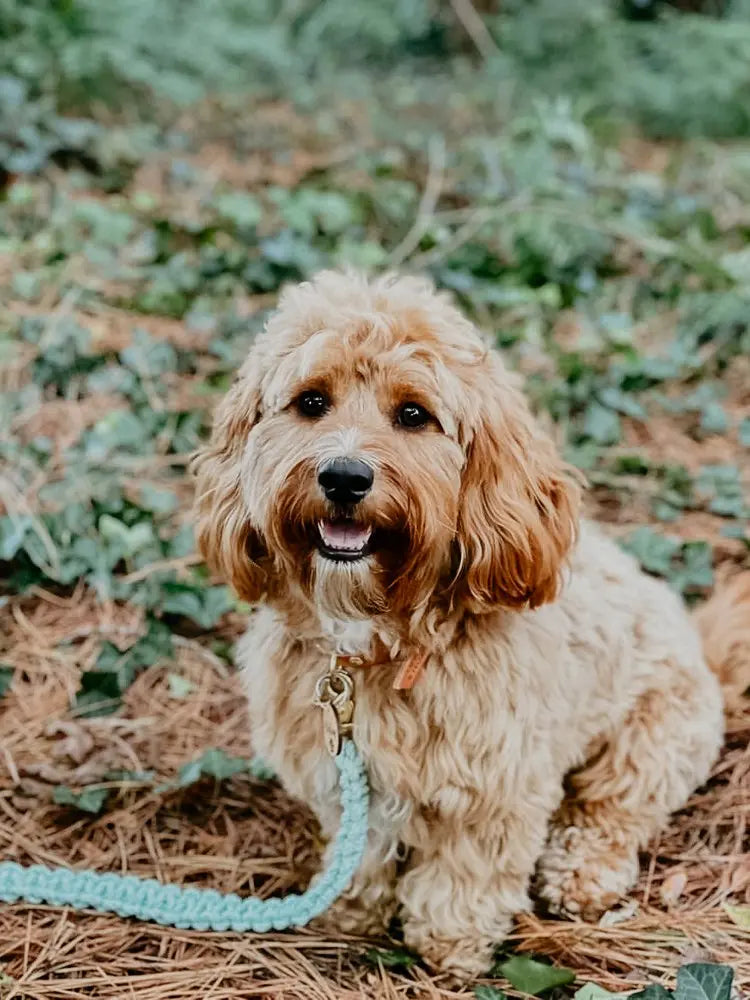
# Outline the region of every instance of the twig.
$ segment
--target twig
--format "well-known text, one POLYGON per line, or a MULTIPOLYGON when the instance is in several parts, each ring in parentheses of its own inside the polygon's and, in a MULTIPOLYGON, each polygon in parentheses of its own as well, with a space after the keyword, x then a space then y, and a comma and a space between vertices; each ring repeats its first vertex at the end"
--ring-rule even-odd
POLYGON ((422 270, 438 262, 463 245, 492 217, 492 213, 488 213, 484 210, 480 209, 455 231, 450 239, 415 257, 410 263, 414 269, 422 270))
POLYGON ((211 651, 196 641, 177 634, 172 634, 172 641, 175 646, 189 650, 212 666, 217 673, 224 678, 231 676, 232 671, 228 669, 227 664, 211 651))
POLYGON ((457 18, 466 32, 469 36, 483 59, 488 60, 500 53, 499 48, 481 17, 476 10, 470 0, 451 0, 451 5, 457 18))
POLYGON ((431 138, 428 147, 428 171, 426 181, 414 223, 402 240, 389 255, 389 266, 397 267, 416 249, 434 217, 434 213, 442 188, 445 166, 445 144, 443 136, 438 134, 431 138))
POLYGON ((198 554, 194 553, 193 554, 178 558, 160 560, 147 565, 120 578, 121 583, 131 584, 138 582, 157 572, 188 568, 201 562, 201 558, 198 554))

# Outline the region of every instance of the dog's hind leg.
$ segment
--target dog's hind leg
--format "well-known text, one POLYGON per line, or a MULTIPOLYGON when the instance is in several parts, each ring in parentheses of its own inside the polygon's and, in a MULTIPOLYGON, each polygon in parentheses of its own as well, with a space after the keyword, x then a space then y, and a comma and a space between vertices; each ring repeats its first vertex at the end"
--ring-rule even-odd
MULTIPOLYGON (((620 900, 636 884, 639 870, 638 854, 665 825, 671 812, 682 807, 695 789, 706 780, 720 748, 723 732, 723 711, 720 692, 713 676, 705 668, 676 675, 680 682, 644 693, 619 728, 610 735, 593 760, 569 776, 569 792, 550 826, 548 841, 538 866, 539 894, 553 912, 573 918, 596 919, 620 900)), ((663 673, 663 664, 654 665, 654 674, 663 673)))

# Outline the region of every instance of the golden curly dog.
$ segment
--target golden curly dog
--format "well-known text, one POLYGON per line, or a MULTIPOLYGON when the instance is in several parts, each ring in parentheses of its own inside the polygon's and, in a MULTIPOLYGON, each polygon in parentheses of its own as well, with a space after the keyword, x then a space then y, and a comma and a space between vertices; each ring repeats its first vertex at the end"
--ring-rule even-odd
MULTIPOLYGON (((354 737, 367 766, 373 794, 368 849, 354 884, 329 917, 342 929, 377 933, 398 912, 407 942, 435 967, 462 977, 484 972, 517 913, 528 908, 532 877, 547 908, 561 915, 596 917, 619 900, 637 880, 638 853, 707 777, 723 740, 721 687, 706 661, 699 634, 678 597, 664 583, 645 576, 633 560, 579 516, 579 487, 530 412, 514 378, 465 317, 424 279, 388 276, 373 281, 348 273, 327 272, 285 293, 218 411, 211 441, 196 458, 198 533, 203 554, 245 600, 259 605, 239 646, 256 750, 273 766, 287 790, 312 806, 326 835, 337 827, 336 769, 324 746, 313 691, 333 652, 361 654, 369 663, 356 670, 354 737), (408 691, 393 681, 413 653, 429 656, 421 676, 408 691)), ((750 664, 750 588, 744 578, 703 611, 704 632, 713 634, 717 673, 734 657, 733 679, 750 664)))

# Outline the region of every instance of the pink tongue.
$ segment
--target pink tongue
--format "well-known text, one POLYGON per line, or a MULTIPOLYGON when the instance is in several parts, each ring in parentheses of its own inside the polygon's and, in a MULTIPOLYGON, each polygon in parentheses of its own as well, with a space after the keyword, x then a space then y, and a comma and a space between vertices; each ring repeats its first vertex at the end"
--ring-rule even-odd
POLYGON ((356 550, 363 548, 369 538, 370 529, 350 522, 325 520, 320 525, 323 541, 332 548, 336 548, 356 550))

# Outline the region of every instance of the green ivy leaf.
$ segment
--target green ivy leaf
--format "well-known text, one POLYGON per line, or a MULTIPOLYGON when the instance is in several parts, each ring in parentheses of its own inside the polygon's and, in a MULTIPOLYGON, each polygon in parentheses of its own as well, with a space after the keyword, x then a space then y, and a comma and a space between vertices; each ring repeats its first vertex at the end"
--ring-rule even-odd
POLYGON ((11 686, 14 675, 14 668, 8 664, 4 663, 0 663, 0 697, 4 696, 10 688, 11 686))
POLYGON ((146 521, 139 521, 130 526, 108 514, 103 514, 99 520, 98 527, 101 537, 112 546, 113 551, 120 557, 131 558, 144 549, 154 544, 156 538, 153 523, 146 521))
POLYGON ((138 328, 134 331, 132 344, 123 350, 120 354, 120 358, 123 364, 142 377, 153 377, 174 371, 177 366, 177 355, 174 347, 166 341, 154 338, 144 329, 138 328))
POLYGON ((243 192, 236 191, 226 193, 216 197, 215 206, 219 215, 243 229, 254 228, 261 220, 263 216, 263 210, 259 201, 251 195, 243 192))
POLYGON ((655 498, 651 507, 653 515, 660 521, 668 523, 672 523, 679 519, 683 510, 682 505, 676 505, 662 498, 655 498))
POLYGON ((637 557, 644 569, 667 579, 675 589, 688 595, 713 586, 713 555, 711 547, 708 543, 701 541, 682 542, 677 539, 664 536, 643 525, 624 540, 623 547, 637 557))
POLYGON ((646 418, 646 412, 643 406, 632 394, 613 387, 607 387, 599 392, 598 397, 600 402, 606 407, 634 419, 643 420, 646 418))
POLYGON ((158 620, 149 618, 146 633, 124 652, 107 640, 103 643, 94 668, 81 674, 81 684, 75 700, 76 707, 85 717, 110 714, 118 710, 122 694, 126 691, 138 672, 171 655, 173 651, 171 633, 168 627, 158 620))
POLYGON ((12 288, 14 295, 26 301, 33 301, 39 298, 42 287, 42 283, 40 279, 40 275, 33 272, 25 271, 18 271, 13 274, 12 281, 12 288))
POLYGON ((417 957, 406 949, 387 949, 371 948, 365 954, 366 960, 376 965, 381 965, 388 968, 410 968, 417 963, 417 957))
POLYGON ((175 491, 163 488, 156 487, 150 484, 144 484, 140 486, 138 494, 139 503, 144 509, 156 514, 168 514, 173 512, 177 508, 179 501, 175 491))
POLYGON ((630 995, 629 1000, 673 1000, 673 994, 660 984, 651 984, 642 990, 630 995))
POLYGON ((750 932, 750 906, 742 906, 738 905, 724 904, 725 911, 732 921, 739 927, 750 932))
POLYGON ((195 552, 195 542, 193 528, 189 523, 179 528, 169 541, 167 548, 167 554, 173 558, 181 558, 195 552))
POLYGON ((53 801, 60 805, 68 805, 88 813, 97 814, 101 812, 109 795, 109 789, 99 786, 92 786, 80 792, 75 792, 67 786, 62 785, 56 787, 53 792, 53 801))
POLYGON ((247 773, 249 769, 249 763, 247 759, 229 755, 223 750, 216 748, 208 749, 197 759, 186 764, 181 767, 175 780, 159 787, 158 792, 172 791, 190 786, 203 778, 210 777, 218 781, 224 780, 240 773, 247 773))
POLYGON ((709 510, 719 516, 742 517, 747 508, 744 489, 739 468, 735 465, 715 465, 702 467, 696 481, 696 490, 701 497, 709 499, 709 510))
POLYGON ((163 585, 164 596, 161 605, 163 613, 177 614, 190 618, 205 630, 214 626, 224 614, 234 606, 234 599, 229 589, 225 586, 199 587, 181 583, 168 582, 163 585))
POLYGON ((151 435, 148 428, 136 414, 127 411, 115 410, 99 420, 85 437, 84 444, 86 457, 92 461, 101 461, 113 452, 123 450, 137 453, 149 446, 151 435))
POLYGON ((0 518, 0 561, 10 561, 15 557, 24 544, 24 539, 31 519, 27 517, 14 517, 5 516, 0 518))
POLYGON ((146 635, 141 636, 129 651, 132 657, 135 669, 139 670, 153 665, 163 658, 171 657, 173 653, 172 632, 166 624, 154 618, 148 618, 146 635))
POLYGON ((637 454, 622 454, 615 457, 612 468, 615 474, 644 476, 648 474, 651 468, 646 458, 637 454))
POLYGON ((195 684, 187 678, 175 673, 168 674, 168 682, 170 695, 177 699, 183 699, 189 696, 196 688, 195 684))
POLYGON ((147 785, 154 781, 155 772, 151 770, 143 771, 136 771, 124 769, 114 769, 116 770, 107 771, 103 776, 107 782, 115 782, 123 784, 140 785, 147 785))
POLYGON ((320 251, 307 240, 297 236, 289 229, 285 229, 280 232, 263 240, 261 244, 262 255, 265 261, 284 269, 290 274, 299 275, 310 274, 325 263, 326 258, 320 251))
POLYGON ((572 1000, 604 1000, 617 995, 596 984, 591 983, 587 983, 576 991, 572 1000))
MULTIPOLYGON (((9 989, 15 989, 18 985, 18 981, 9 975, 0 967, 0 987, 6 987, 9 989)), ((4 995, 0 992, 0 999, 4 995)))
POLYGON ((117 711, 120 706, 120 697, 128 684, 120 670, 96 670, 82 672, 80 686, 75 699, 75 706, 78 714, 85 717, 109 715, 117 711))
POLYGON ((703 431, 708 434, 725 434, 728 428, 728 420, 726 412, 723 406, 715 402, 711 402, 706 405, 703 410, 701 415, 700 426, 703 431))
POLYGON ((733 970, 728 966, 704 963, 696 963, 683 966, 678 970, 676 987, 674 995, 676 1000, 730 1000, 733 977, 733 970))
POLYGON ((121 211, 114 210, 109 206, 96 200, 82 200, 75 203, 73 215, 88 228, 94 242, 113 247, 122 246, 134 230, 135 222, 133 217, 121 211))
POLYGON ((380 244, 370 240, 352 239, 343 236, 338 240, 335 253, 335 263, 340 267, 352 267, 370 273, 383 266, 388 261, 388 253, 380 244))
POLYGON ((474 995, 477 1000, 506 1000, 506 994, 494 987, 487 985, 479 985, 474 988, 474 995))
POLYGON ((79 690, 74 703, 79 714, 86 717, 112 714, 119 709, 121 696, 132 681, 134 674, 128 651, 123 652, 106 640, 102 646, 93 669, 82 673, 79 690))
POLYGON ((165 596, 162 603, 162 611, 167 614, 174 614, 198 620, 202 617, 203 611, 202 595, 200 589, 179 583, 165 583, 164 588, 165 596))
POLYGON ((356 199, 349 194, 338 191, 323 191, 308 187, 289 190, 277 188, 272 191, 272 198, 277 204, 284 222, 295 232, 312 242, 319 231, 335 235, 342 233, 359 219, 361 215, 356 199))
POLYGON ((535 996, 539 995, 555 987, 571 984, 575 979, 575 972, 566 968, 557 968, 523 956, 515 956, 499 965, 499 972, 519 991, 535 996))
POLYGON ((702 541, 693 541, 685 543, 682 547, 682 564, 678 565, 669 572, 668 576, 673 586, 681 592, 685 593, 710 588, 713 584, 714 579, 713 568, 713 554, 709 544, 702 541))
POLYGON ((646 526, 642 526, 629 535, 623 543, 624 548, 636 557, 640 562, 643 568, 651 572, 666 576, 670 571, 673 557, 677 554, 681 546, 679 541, 661 534, 646 526))
POLYGON ((583 435, 602 446, 616 444, 621 439, 621 426, 618 414, 613 410, 603 406, 598 401, 593 401, 587 406, 583 427, 583 435))

